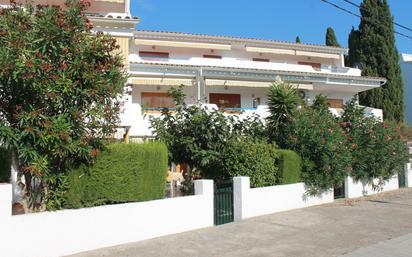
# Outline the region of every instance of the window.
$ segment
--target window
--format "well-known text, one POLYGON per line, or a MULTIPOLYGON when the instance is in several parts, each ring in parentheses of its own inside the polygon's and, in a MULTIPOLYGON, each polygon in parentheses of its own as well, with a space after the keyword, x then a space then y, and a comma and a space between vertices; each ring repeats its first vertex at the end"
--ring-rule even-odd
POLYGON ((224 94, 214 93, 210 93, 209 96, 209 101, 211 104, 215 104, 220 108, 240 108, 241 106, 241 98, 240 94, 224 94))
POLYGON ((139 54, 140 57, 145 60, 168 60, 169 58, 169 53, 165 52, 156 52, 144 51, 140 51, 139 54))
POLYGON ((216 55, 203 55, 203 58, 220 59, 222 59, 222 56, 216 55))
POLYGON ((167 108, 173 108, 175 105, 172 98, 166 93, 160 92, 142 92, 141 95, 141 103, 142 107, 149 110, 150 111, 159 111, 160 109, 167 108))
POLYGON ((329 106, 329 107, 334 108, 343 108, 343 100, 341 99, 329 99, 328 97, 327 102, 329 106))
POLYGON ((253 61, 258 62, 270 62, 270 60, 269 59, 261 58, 253 58, 253 61))
POLYGON ((321 65, 320 63, 304 62, 298 62, 299 65, 307 65, 312 66, 312 68, 316 69, 314 70, 319 70, 321 69, 321 65))

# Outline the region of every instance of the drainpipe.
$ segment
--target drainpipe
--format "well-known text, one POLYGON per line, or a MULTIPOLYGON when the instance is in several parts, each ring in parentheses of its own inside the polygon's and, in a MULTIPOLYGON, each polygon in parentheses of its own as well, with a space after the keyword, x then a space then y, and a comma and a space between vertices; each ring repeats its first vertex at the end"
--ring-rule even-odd
POLYGON ((199 72, 199 74, 197 78, 197 101, 200 102, 201 100, 201 89, 203 77, 203 72, 202 67, 200 67, 199 72))

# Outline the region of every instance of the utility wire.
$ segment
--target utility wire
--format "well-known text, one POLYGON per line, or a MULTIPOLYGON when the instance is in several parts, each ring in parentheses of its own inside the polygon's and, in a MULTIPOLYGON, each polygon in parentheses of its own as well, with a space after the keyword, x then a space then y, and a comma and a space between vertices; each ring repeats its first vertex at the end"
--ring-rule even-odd
MULTIPOLYGON (((358 8, 369 12, 369 11, 357 4, 349 0, 341 0, 349 4, 358 8)), ((396 22, 394 22, 395 25, 399 27, 412 32, 412 29, 408 27, 403 25, 396 22)))
MULTIPOLYGON (((361 19, 369 19, 362 16, 351 11, 333 3, 327 0, 319 0, 326 3, 342 11, 352 15, 361 19)), ((407 35, 403 33, 397 32, 399 31, 394 31, 394 33, 412 40, 412 36, 407 35)), ((380 26, 382 25, 378 23, 380 22, 374 22, 368 21, 370 22, 374 24, 375 25, 380 26)))

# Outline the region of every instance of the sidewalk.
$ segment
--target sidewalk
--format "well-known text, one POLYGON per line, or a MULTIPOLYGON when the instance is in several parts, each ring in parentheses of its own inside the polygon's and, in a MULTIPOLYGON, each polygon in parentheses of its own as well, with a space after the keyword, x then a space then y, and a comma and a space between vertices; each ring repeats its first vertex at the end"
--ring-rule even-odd
POLYGON ((412 234, 407 234, 407 235, 376 244, 371 246, 359 249, 349 254, 344 255, 340 257, 401 257, 412 257, 412 234))
POLYGON ((270 257, 327 257, 344 255, 345 257, 394 256, 412 256, 412 246, 410 233, 412 233, 412 189, 402 189, 402 190, 386 193, 371 197, 354 200, 339 200, 332 204, 269 215, 229 224, 145 241, 73 255, 73 257, 119 256, 152 257, 270 257), (372 251, 382 252, 381 247, 387 247, 391 254, 377 255, 372 251), (395 255, 392 248, 396 248, 399 255, 395 255), (392 238, 396 239, 385 243, 392 238), (375 245, 380 242, 384 243, 375 245))

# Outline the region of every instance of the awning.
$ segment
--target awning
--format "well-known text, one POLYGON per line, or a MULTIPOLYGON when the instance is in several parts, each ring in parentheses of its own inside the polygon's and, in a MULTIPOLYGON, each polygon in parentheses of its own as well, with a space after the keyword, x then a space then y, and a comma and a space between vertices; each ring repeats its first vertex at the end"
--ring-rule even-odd
POLYGON ((287 55, 315 57, 333 59, 340 59, 341 56, 338 54, 321 53, 315 52, 305 51, 301 51, 290 49, 278 49, 274 48, 254 47, 246 46, 246 51, 248 52, 263 53, 280 54, 287 55))
POLYGON ((195 48, 205 49, 222 50, 231 50, 231 45, 222 44, 204 43, 191 42, 171 41, 159 40, 139 39, 135 39, 135 44, 140 45, 161 46, 174 47, 195 48))
POLYGON ((255 81, 269 83, 279 79, 294 84, 314 84, 335 87, 338 92, 346 88, 358 87, 359 92, 374 88, 380 87, 386 83, 386 79, 376 77, 354 76, 330 73, 312 72, 305 72, 278 70, 270 70, 230 67, 201 66, 191 65, 181 65, 166 63, 143 63, 137 62, 135 63, 130 63, 130 74, 135 74, 135 76, 172 77, 178 78, 183 76, 191 80, 198 76, 208 79, 221 80, 248 81, 255 81))
MULTIPOLYGON (((264 82, 250 81, 230 80, 222 80, 210 79, 206 79, 205 82, 206 86, 228 86, 228 87, 232 86, 245 87, 264 88, 268 88, 270 87, 272 83, 270 82, 264 82)), ((313 85, 311 84, 301 84, 291 83, 292 86, 294 86, 299 89, 312 90, 313 90, 313 85)))
POLYGON ((246 46, 246 51, 248 52, 265 53, 279 54, 290 55, 295 55, 296 53, 296 51, 295 50, 285 49, 265 48, 259 47, 252 47, 246 46))
POLYGON ((336 54, 320 53, 304 51, 296 51, 296 55, 299 56, 299 55, 302 56, 316 57, 323 58, 336 59, 340 59, 340 55, 336 54))
POLYGON ((191 86, 195 83, 194 79, 185 79, 177 78, 179 79, 173 78, 161 78, 141 77, 131 77, 133 78, 129 79, 129 83, 133 84, 134 85, 150 85, 171 86, 178 86, 182 85, 187 86, 191 86))

